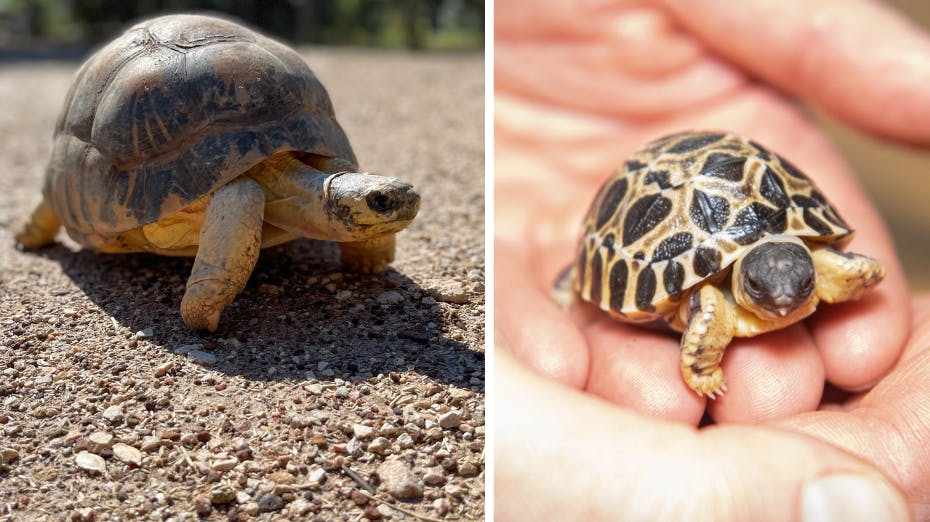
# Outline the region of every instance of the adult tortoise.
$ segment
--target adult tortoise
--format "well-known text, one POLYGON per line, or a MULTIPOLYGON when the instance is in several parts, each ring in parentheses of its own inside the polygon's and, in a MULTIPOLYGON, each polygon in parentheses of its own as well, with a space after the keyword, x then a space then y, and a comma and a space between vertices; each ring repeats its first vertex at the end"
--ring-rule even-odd
POLYGON ((61 224, 76 242, 105 253, 146 252, 176 256, 196 256, 181 307, 182 318, 191 328, 216 330, 221 313, 245 286, 261 249, 301 237, 339 241, 343 263, 356 272, 378 272, 394 258, 395 234, 411 222, 419 210, 419 196, 410 185, 396 179, 358 172, 357 161, 347 138, 336 119, 327 92, 301 58, 288 47, 231 22, 206 16, 172 15, 141 22, 95 53, 79 70, 57 123, 41 201, 17 239, 22 248, 34 249, 52 242, 61 224))
POLYGON ((583 222, 576 259, 557 280, 554 296, 567 305, 579 297, 625 322, 664 327, 682 332, 680 366, 685 383, 699 395, 715 398, 727 391, 720 365, 725 349, 734 336, 747 337, 786 327, 812 314, 820 301, 832 303, 856 299, 885 276, 882 265, 866 256, 840 251, 854 233, 809 178, 781 156, 744 137, 722 132, 691 131, 668 136, 643 146, 600 188, 583 222))

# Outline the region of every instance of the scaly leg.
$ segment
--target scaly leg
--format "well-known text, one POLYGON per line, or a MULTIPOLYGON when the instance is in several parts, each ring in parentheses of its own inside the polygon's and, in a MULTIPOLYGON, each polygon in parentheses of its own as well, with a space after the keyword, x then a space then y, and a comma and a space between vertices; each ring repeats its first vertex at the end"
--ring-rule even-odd
POLYGON ((687 385, 699 395, 704 395, 712 399, 722 395, 726 390, 720 365, 725 349, 730 342, 736 330, 736 306, 728 301, 722 291, 713 285, 707 284, 691 295, 687 305, 690 309, 687 325, 682 337, 681 346, 681 373, 687 385))
POLYGON ((184 320, 191 328, 215 331, 222 312, 245 286, 255 265, 260 251, 263 220, 264 195, 260 185, 250 178, 240 178, 222 187, 215 192, 209 205, 200 236, 199 246, 190 278, 187 283, 187 289, 181 303, 181 313, 184 320))
POLYGON ((876 260, 859 254, 843 252, 828 248, 815 250, 812 254, 816 275, 816 294, 822 300, 829 303, 833 303, 860 299, 867 289, 879 283, 885 276, 884 268, 876 260))
POLYGON ((387 264, 394 260, 395 246, 395 234, 391 233, 365 241, 353 242, 344 242, 339 244, 341 251, 341 262, 353 271, 372 274, 380 272, 387 264))
POLYGON ((29 221, 22 230, 15 237, 17 244, 23 248, 29 250, 37 249, 53 241, 61 225, 60 219, 51 207, 47 201, 43 198, 33 212, 29 221))

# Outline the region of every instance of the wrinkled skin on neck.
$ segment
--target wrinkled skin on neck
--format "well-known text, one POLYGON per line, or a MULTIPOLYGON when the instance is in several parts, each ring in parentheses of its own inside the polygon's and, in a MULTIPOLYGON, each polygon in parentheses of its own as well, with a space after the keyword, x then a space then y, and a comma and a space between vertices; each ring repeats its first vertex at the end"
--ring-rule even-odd
POLYGON ((291 157, 275 156, 253 169, 247 174, 259 182, 265 192, 266 199, 264 221, 299 237, 347 242, 363 241, 399 231, 408 225, 417 214, 419 207, 419 196, 410 185, 394 178, 362 173, 345 172, 329 173, 318 170, 291 157))

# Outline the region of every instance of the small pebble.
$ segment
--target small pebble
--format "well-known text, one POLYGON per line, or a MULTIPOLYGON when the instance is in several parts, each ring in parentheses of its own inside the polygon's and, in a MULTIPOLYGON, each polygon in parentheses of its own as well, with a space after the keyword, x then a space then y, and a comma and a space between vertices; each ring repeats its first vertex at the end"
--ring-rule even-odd
POLYGON ((433 507, 440 516, 447 514, 451 508, 451 504, 447 498, 438 498, 433 501, 433 507))
POLYGON ((318 467, 309 473, 308 478, 308 482, 319 485, 323 484, 326 480, 326 471, 322 467, 318 467))
POLYGON ((186 354, 193 359, 196 363, 204 365, 212 365, 217 362, 217 358, 214 354, 201 350, 191 350, 186 354))
POLYGON ((229 503, 237 499, 237 492, 227 485, 218 485, 213 488, 211 492, 210 500, 213 505, 219 505, 229 503))
POLYGON ((383 437, 377 437, 369 443, 368 450, 373 453, 380 455, 384 455, 389 453, 391 446, 390 442, 387 438, 383 437))
POLYGON ((75 458, 75 462, 79 468, 91 473, 102 473, 106 471, 106 464, 103 458, 98 455, 85 451, 80 451, 75 458))
POLYGON ((375 433, 375 429, 371 427, 360 424, 354 424, 352 428, 353 428, 353 433, 356 438, 363 440, 367 440, 373 437, 375 433))
POLYGON ((304 516, 308 514, 313 507, 312 503, 302 498, 299 498, 289 505, 289 510, 290 514, 298 516, 304 516))
POLYGON ((397 438, 397 442, 400 446, 400 447, 404 449, 408 449, 414 446, 414 441, 409 433, 404 432, 400 434, 397 438))
POLYGON ((160 438, 153 436, 147 436, 143 438, 141 446, 141 450, 148 452, 157 450, 161 446, 162 442, 160 438))
POLYGON ((259 497, 258 502, 259 512, 263 512, 263 513, 282 510, 285 505, 284 500, 279 496, 273 493, 269 493, 259 497))
POLYGON ((233 469, 237 465, 239 461, 235 458, 226 458, 228 459, 214 460, 212 463, 212 468, 219 472, 225 472, 233 469))
POLYGON ((174 365, 174 361, 170 361, 159 365, 153 372, 154 377, 162 377, 166 375, 170 371, 171 371, 174 365))
POLYGON ((19 454, 15 449, 9 448, 0 448, 0 465, 6 465, 11 463, 19 458, 19 454))
POLYGON ((467 302, 467 293, 465 287, 460 283, 452 281, 437 284, 426 288, 426 292, 432 297, 438 301, 442 302, 458 304, 463 304, 467 302))
POLYGON ((444 429, 451 429, 455 428, 460 424, 461 420, 461 414, 457 411, 453 410, 443 414, 439 418, 439 426, 444 429))
POLYGON ((113 443, 114 437, 112 434, 105 432, 99 431, 91 434, 86 440, 88 450, 94 453, 99 453, 105 449, 111 447, 113 443))
POLYGON ((458 465, 458 470, 459 474, 463 476, 472 476, 476 475, 481 471, 477 463, 471 459, 467 459, 458 465))
POLYGON ((422 497, 424 489, 424 484, 413 472, 406 464, 398 460, 389 460, 382 463, 378 468, 377 473, 381 480, 380 487, 397 500, 417 499, 422 497))
POLYGON ((154 333, 153 328, 149 327, 135 333, 135 337, 138 339, 148 339, 152 338, 154 333))
POLYGON ((176 352, 183 354, 189 353, 190 351, 197 350, 201 350, 204 346, 201 344, 188 344, 186 345, 182 345, 177 348, 176 352))
POLYGON ((433 486, 439 486, 443 485, 446 481, 445 475, 440 467, 434 467, 426 470, 423 476, 423 481, 426 485, 433 486))
POLYGON ((135 467, 141 467, 142 461, 142 455, 141 451, 129 445, 122 443, 115 443, 112 449, 114 457, 126 464, 135 467))
POLYGON ((212 508, 211 500, 209 496, 205 494, 199 494, 194 497, 192 501, 195 512, 200 516, 205 516, 209 515, 212 511, 213 507, 212 508))
POLYGON ((117 423, 123 419, 123 411, 120 406, 114 405, 105 409, 103 413, 103 417, 107 420, 112 423, 117 423))
POLYGON ((392 290, 379 294, 376 298, 376 302, 383 305, 387 305, 400 303, 404 301, 404 298, 399 292, 392 290))
POLYGON ((346 445, 346 454, 357 457, 362 454, 362 442, 356 438, 352 438, 346 445))

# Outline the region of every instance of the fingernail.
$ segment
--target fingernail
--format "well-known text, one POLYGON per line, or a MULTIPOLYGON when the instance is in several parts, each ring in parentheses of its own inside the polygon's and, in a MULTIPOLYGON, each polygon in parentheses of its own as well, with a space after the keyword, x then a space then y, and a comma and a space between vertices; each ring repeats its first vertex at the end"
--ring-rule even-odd
POLYGON ((837 474, 820 478, 806 485, 802 493, 801 504, 802 520, 806 522, 842 521, 846 522, 865 521, 910 521, 909 509, 900 493, 883 480, 856 474, 837 474))

